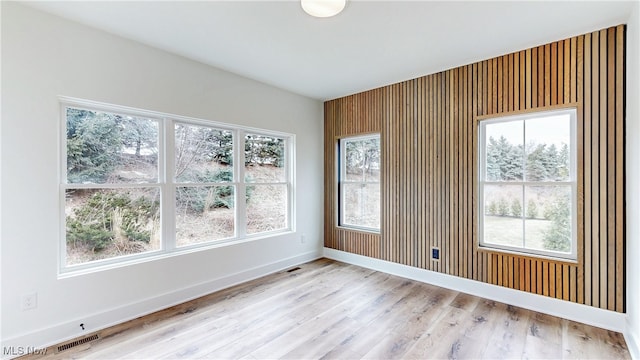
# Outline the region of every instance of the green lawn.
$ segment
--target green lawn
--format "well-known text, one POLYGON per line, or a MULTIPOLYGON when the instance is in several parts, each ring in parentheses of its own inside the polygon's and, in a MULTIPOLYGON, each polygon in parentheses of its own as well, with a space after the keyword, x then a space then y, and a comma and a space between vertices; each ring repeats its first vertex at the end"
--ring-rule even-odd
MULTIPOLYGON (((523 222, 521 218, 497 216, 484 216, 484 242, 500 245, 522 246, 522 232, 523 222)), ((551 225, 551 221, 539 219, 525 219, 526 243, 527 248, 544 250, 543 243, 543 235, 545 230, 551 225)))

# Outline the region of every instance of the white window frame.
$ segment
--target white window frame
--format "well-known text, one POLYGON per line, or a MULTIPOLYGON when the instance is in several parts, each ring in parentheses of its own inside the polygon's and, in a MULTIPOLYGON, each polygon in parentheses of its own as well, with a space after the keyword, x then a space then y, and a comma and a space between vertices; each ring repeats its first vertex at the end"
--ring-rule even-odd
MULTIPOLYGON (((203 250, 295 232, 295 135, 287 133, 224 123, 98 102, 62 96, 59 98, 60 108, 60 184, 59 188, 60 218, 58 269, 58 276, 63 277, 117 267, 203 250), (233 237, 176 247, 175 199, 176 188, 187 184, 174 180, 175 154, 175 123, 232 131, 233 140, 233 181, 223 184, 235 187, 235 233, 233 237), (160 206, 161 232, 160 249, 87 262, 79 264, 67 265, 65 197, 65 193, 67 189, 130 188, 155 188, 160 190, 160 206), (79 184, 67 182, 67 147, 66 138, 67 108, 73 108, 146 118, 158 122, 158 181, 154 183, 108 184, 79 184), (285 143, 284 162, 286 181, 278 183, 287 185, 286 226, 282 229, 246 235, 246 183, 244 177, 244 138, 246 133, 283 138, 285 143)), ((208 183, 198 184, 204 186, 208 183)))
MULTIPOLYGON (((553 258, 575 262, 577 258, 577 143, 577 109, 573 107, 553 110, 539 111, 521 114, 493 117, 479 121, 478 126, 478 214, 478 243, 480 248, 502 251, 530 256, 553 258), (484 239, 484 218, 485 210, 484 185, 521 185, 523 189, 527 186, 555 186, 559 185, 570 186, 571 190, 571 253, 565 253, 547 250, 541 250, 490 243, 484 239), (486 180, 486 142, 486 125, 516 121, 531 121, 537 118, 559 115, 567 114, 570 116, 569 181, 502 181, 494 182, 486 180)), ((526 205, 523 194, 523 202, 522 219, 526 218, 526 205)), ((523 220, 523 243, 525 234, 523 220)), ((523 177, 525 167, 523 162, 523 177)))
MULTIPOLYGON (((263 130, 252 131, 244 130, 239 133, 239 141, 237 142, 239 149, 237 152, 239 156, 239 164, 238 169, 239 171, 237 179, 242 179, 238 185, 241 189, 241 197, 239 194, 237 199, 244 199, 240 203, 242 211, 238 210, 239 213, 237 217, 243 224, 247 223, 246 201, 243 201, 246 197, 246 186, 253 186, 286 185, 287 191, 287 203, 286 224, 285 228, 290 228, 291 220, 293 215, 292 208, 293 191, 292 190, 291 171, 291 167, 288 162, 293 155, 291 147, 286 145, 290 142, 287 138, 272 132, 267 132, 263 130), (245 164, 245 135, 255 135, 282 138, 285 142, 284 147, 285 167, 285 181, 274 181, 270 182, 258 181, 246 181, 245 176, 246 165, 245 164)), ((279 229, 258 233, 248 234, 244 225, 240 230, 239 237, 248 237, 259 236, 264 234, 277 233, 284 231, 283 229, 279 229)))
POLYGON ((380 181, 375 182, 371 181, 344 181, 346 172, 346 143, 352 141, 359 141, 373 139, 378 139, 381 149, 381 137, 379 133, 371 134, 343 137, 339 139, 337 152, 338 156, 338 175, 337 179, 338 185, 338 207, 337 222, 339 227, 375 233, 380 233, 381 229, 380 227, 376 228, 353 224, 346 223, 344 220, 345 209, 344 192, 343 188, 345 183, 354 184, 378 184, 380 187, 380 181))

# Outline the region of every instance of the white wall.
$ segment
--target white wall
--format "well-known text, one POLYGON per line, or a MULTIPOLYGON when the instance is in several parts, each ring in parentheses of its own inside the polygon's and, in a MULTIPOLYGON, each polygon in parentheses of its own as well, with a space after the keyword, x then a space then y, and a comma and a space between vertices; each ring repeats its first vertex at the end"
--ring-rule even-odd
POLYGON ((322 103, 102 32, 11 2, 2 2, 2 135, 1 150, 2 198, 1 337, 3 346, 43 346, 83 334, 78 324, 85 323, 86 333, 202 294, 224 286, 321 256, 322 242, 322 147, 322 103), (279 236, 62 279, 57 278, 60 225, 59 186, 59 99, 60 95, 92 100, 150 110, 292 133, 296 135, 296 203, 297 233, 279 236), (30 292, 38 292, 38 309, 20 311, 20 296, 30 292), (299 236, 306 233, 306 241, 302 243, 299 236))
POLYGON ((627 257, 627 324, 626 339, 634 358, 640 359, 640 225, 640 3, 636 3, 628 23, 627 30, 627 63, 626 124, 627 178, 626 176, 627 192, 627 227, 626 231, 627 257))

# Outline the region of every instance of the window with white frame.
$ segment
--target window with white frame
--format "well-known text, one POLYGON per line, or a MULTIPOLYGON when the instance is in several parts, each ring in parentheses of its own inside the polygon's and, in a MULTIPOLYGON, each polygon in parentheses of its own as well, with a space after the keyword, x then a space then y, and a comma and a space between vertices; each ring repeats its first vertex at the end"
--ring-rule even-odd
POLYGON ((342 138, 339 143, 339 162, 340 166, 339 177, 339 225, 343 227, 350 227, 365 230, 380 231, 380 169, 380 135, 372 135, 342 138))
POLYGON ((291 230, 292 194, 291 152, 293 140, 292 135, 246 128, 103 104, 65 99, 63 103, 63 164, 61 191, 63 202, 62 271, 90 267, 173 252, 185 249, 271 234, 291 230))
POLYGON ((576 109, 562 109, 554 111, 540 112, 482 120, 479 124, 479 211, 479 243, 481 247, 507 250, 531 254, 575 260, 577 255, 576 242, 577 212, 576 161, 576 109))

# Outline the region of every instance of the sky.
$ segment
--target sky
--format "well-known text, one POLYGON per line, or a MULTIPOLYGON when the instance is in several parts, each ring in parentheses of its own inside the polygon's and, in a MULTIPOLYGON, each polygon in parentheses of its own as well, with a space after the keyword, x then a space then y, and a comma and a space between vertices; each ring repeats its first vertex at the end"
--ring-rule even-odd
POLYGON ((526 122, 520 118, 509 121, 507 118, 502 118, 507 121, 486 123, 486 131, 487 139, 492 136, 497 139, 501 136, 505 136, 510 143, 515 145, 523 143, 523 134, 526 138, 526 143, 534 142, 537 144, 545 144, 550 145, 554 143, 559 150, 561 144, 570 144, 571 134, 571 115, 567 112, 562 114, 558 114, 535 116, 526 118, 526 122))

